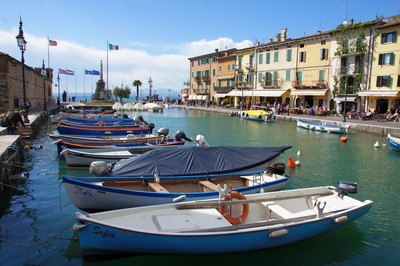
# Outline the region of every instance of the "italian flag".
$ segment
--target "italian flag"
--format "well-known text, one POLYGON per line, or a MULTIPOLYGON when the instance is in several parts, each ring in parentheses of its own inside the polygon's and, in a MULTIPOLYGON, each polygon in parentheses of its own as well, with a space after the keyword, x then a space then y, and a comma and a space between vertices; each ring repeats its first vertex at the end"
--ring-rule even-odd
POLYGON ((117 45, 109 44, 109 50, 119 50, 119 46, 117 45))

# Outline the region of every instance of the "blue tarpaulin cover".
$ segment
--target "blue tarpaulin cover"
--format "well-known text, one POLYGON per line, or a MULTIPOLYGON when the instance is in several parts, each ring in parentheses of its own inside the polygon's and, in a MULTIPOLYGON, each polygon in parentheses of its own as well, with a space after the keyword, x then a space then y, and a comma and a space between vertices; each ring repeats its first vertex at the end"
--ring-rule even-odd
POLYGON ((190 147, 185 147, 162 149, 155 149, 135 157, 117 162, 113 166, 107 174, 107 176, 114 177, 138 177, 142 176, 145 177, 157 175, 162 176, 204 175, 209 174, 220 174, 224 173, 248 170, 266 163, 277 157, 286 150, 293 146, 269 147, 245 147, 223 146, 192 146, 190 147))

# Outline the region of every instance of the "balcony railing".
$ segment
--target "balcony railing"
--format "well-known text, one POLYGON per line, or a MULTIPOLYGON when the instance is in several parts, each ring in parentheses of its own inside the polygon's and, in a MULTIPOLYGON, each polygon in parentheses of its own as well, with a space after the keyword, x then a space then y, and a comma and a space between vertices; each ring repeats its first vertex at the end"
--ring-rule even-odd
POLYGON ((233 90, 234 88, 234 86, 217 86, 219 87, 214 87, 214 91, 218 93, 227 93, 233 90))
POLYGON ((195 89, 193 90, 195 94, 208 94, 209 92, 209 90, 207 89, 195 89))
POLYGON ((292 81, 292 86, 296 88, 302 87, 309 88, 326 88, 327 86, 327 84, 325 80, 294 80, 296 81, 292 81))

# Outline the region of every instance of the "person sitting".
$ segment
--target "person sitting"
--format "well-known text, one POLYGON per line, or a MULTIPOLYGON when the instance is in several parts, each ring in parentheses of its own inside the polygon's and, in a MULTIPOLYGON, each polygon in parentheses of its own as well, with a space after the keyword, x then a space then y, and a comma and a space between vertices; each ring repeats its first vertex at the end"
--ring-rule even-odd
POLYGON ((367 113, 365 114, 364 118, 367 119, 372 119, 372 115, 373 115, 372 111, 369 109, 367 113))

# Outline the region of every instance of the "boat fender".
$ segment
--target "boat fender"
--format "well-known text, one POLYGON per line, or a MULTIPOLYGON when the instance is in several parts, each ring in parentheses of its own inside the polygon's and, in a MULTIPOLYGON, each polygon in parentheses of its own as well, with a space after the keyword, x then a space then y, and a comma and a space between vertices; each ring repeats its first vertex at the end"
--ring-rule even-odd
POLYGON ((340 223, 344 222, 348 220, 348 217, 346 216, 341 216, 339 217, 338 217, 334 219, 334 223, 340 223))
POLYGON ((181 195, 177 197, 172 200, 173 203, 179 202, 185 200, 186 199, 186 195, 181 195))
POLYGON ((76 231, 77 231, 87 226, 86 224, 80 224, 82 225, 74 224, 73 226, 73 230, 76 231))
MULTIPOLYGON (((235 225, 240 224, 248 217, 249 211, 249 205, 248 203, 244 203, 243 205, 242 203, 243 210, 240 216, 238 217, 231 217, 229 213, 228 215, 227 207, 225 206, 220 206, 219 208, 219 212, 223 215, 226 220, 235 225)), ((242 200, 246 200, 245 196, 239 192, 235 191, 230 191, 229 193, 225 194, 222 198, 222 200, 230 200, 235 199, 242 200)))
POLYGON ((281 229, 279 230, 272 231, 269 233, 269 237, 272 238, 276 238, 284 236, 288 234, 288 229, 281 229))

